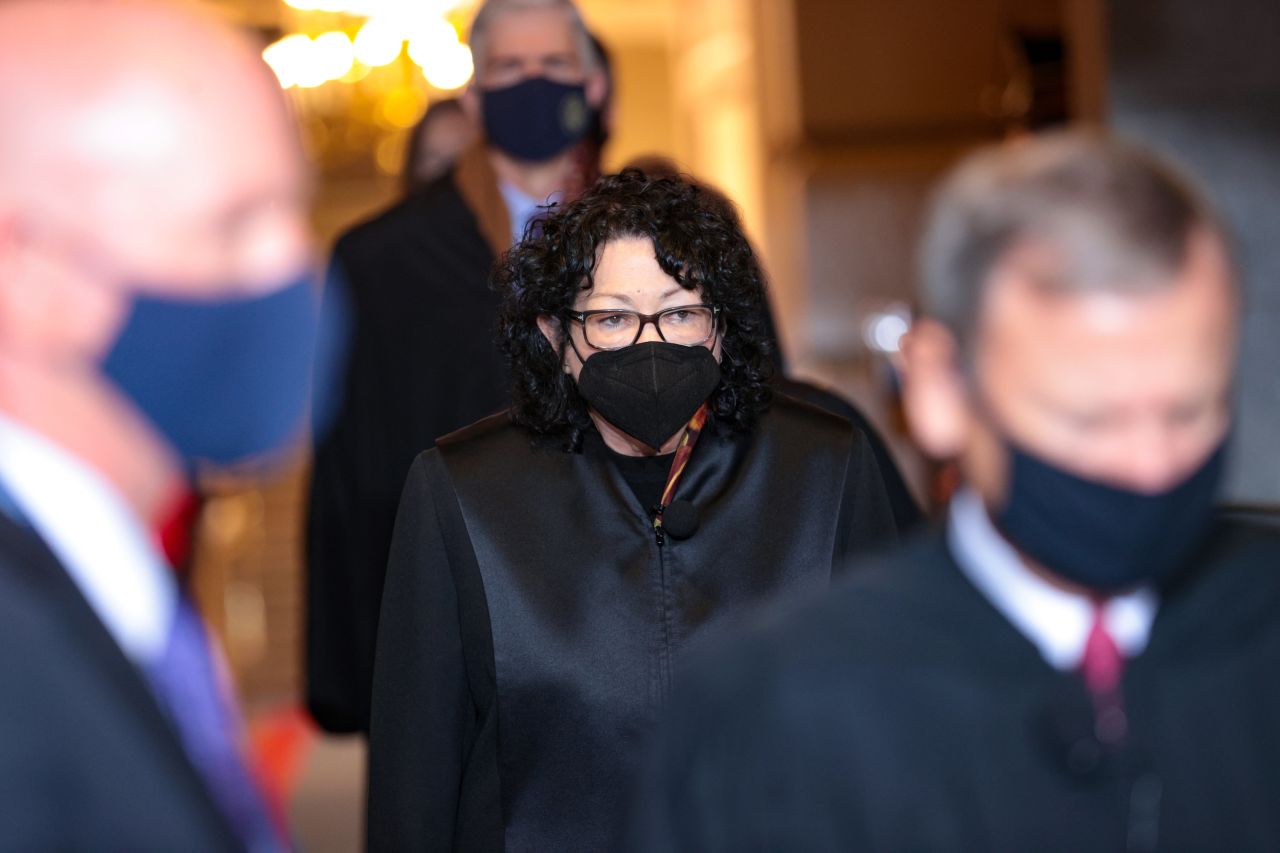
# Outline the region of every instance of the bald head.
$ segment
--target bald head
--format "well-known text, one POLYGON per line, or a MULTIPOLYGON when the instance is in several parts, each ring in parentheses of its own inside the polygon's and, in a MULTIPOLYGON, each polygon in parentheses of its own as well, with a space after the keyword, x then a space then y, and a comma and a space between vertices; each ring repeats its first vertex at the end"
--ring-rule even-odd
POLYGON ((48 230, 80 244, 79 249, 112 269, 102 271, 139 280, 169 280, 189 282, 270 280, 299 263, 298 235, 272 240, 257 226, 298 204, 306 185, 295 134, 277 86, 254 46, 237 33, 179 3, 150 0, 11 0, 0 6, 0 227, 15 222, 41 236, 48 230), (185 259, 167 257, 163 245, 183 244, 185 259))
MULTIPOLYGON (((256 304, 300 279, 313 263, 308 218, 308 174, 284 99, 257 48, 240 34, 174 0, 0 0, 0 410, 71 450, 105 473, 144 514, 178 475, 177 446, 171 428, 156 420, 157 406, 103 366, 139 317, 133 309, 144 296, 202 311, 210 303, 238 298, 256 304)), ((247 351, 217 336, 168 341, 166 351, 148 363, 180 366, 161 385, 172 399, 200 373, 186 368, 198 346, 220 365, 247 351)), ((204 388, 172 409, 198 408, 204 388)))

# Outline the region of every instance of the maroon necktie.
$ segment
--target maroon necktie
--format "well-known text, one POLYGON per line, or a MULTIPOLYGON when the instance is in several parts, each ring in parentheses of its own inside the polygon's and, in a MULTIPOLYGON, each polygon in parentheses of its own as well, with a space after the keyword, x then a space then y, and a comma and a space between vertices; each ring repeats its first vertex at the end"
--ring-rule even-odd
POLYGON ((180 573, 184 573, 189 566, 193 544, 193 530, 201 509, 201 502, 195 492, 187 490, 182 492, 164 508, 153 529, 153 537, 161 549, 170 566, 180 573))
POLYGON ((1117 744, 1124 739, 1127 729, 1127 722, 1123 709, 1121 682, 1124 664, 1124 658, 1113 638, 1107 630, 1104 619, 1104 599, 1095 599, 1093 606, 1093 623, 1087 638, 1080 666, 1080 672, 1093 700, 1095 712, 1095 726, 1098 739, 1104 743, 1117 744))

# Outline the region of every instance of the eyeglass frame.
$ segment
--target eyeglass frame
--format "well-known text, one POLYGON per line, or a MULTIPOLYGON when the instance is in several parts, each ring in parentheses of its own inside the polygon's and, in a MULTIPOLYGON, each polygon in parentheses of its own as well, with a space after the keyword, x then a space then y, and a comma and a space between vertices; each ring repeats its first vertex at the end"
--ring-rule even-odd
POLYGON ((644 332, 645 325, 652 324, 662 342, 668 343, 658 321, 661 316, 672 312, 697 308, 706 308, 712 311, 712 328, 704 339, 690 344, 674 344, 680 346, 699 346, 714 338, 719 330, 719 320, 720 306, 704 303, 698 303, 671 307, 652 314, 646 314, 628 309, 595 309, 584 311, 566 311, 564 315, 582 324, 584 342, 594 350, 603 351, 616 351, 635 345, 644 332), (612 347, 599 347, 587 340, 586 319, 592 315, 628 314, 636 316, 640 321, 635 337, 630 343, 612 347))

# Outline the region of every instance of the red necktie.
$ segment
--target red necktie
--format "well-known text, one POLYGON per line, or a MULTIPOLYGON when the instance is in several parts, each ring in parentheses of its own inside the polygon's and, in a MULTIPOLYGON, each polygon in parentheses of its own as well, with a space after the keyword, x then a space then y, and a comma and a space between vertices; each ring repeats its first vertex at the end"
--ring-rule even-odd
POLYGON ((198 518, 202 504, 194 491, 183 491, 165 509, 158 519, 153 534, 169 564, 176 572, 183 573, 187 569, 191 554, 194 524, 198 518))
POLYGON ((1107 630, 1104 619, 1104 600, 1094 600, 1093 611, 1093 623, 1087 638, 1080 666, 1081 675, 1092 697, 1095 710, 1095 724, 1097 737, 1105 743, 1115 744, 1123 740, 1127 730, 1127 722, 1123 709, 1121 686, 1124 658, 1113 638, 1107 630))
POLYGON ((1087 638, 1081 664, 1081 671, 1087 687, 1094 697, 1105 696, 1118 691, 1124 664, 1123 656, 1105 626, 1103 603, 1097 600, 1093 608, 1093 623, 1087 638))

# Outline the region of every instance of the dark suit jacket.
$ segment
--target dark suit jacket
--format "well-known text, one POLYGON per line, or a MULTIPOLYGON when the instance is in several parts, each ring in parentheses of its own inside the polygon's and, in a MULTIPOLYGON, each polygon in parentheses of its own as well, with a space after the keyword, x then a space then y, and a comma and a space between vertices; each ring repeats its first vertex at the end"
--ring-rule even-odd
POLYGON ((62 567, 34 533, 0 513, 0 849, 19 851, 178 851, 229 851, 241 847, 220 815, 141 674, 125 656, 62 567))
POLYGON ((1094 740, 1092 707, 1076 674, 1056 672, 962 575, 939 537, 922 538, 848 578, 825 600, 769 622, 738 647, 701 663, 675 695, 668 726, 658 744, 636 813, 634 849, 658 851, 1038 850, 1197 850, 1266 851, 1280 848, 1280 539, 1272 531, 1222 525, 1196 559, 1194 570, 1164 592, 1148 647, 1124 669, 1123 691, 1130 736, 1119 750, 1094 740))
POLYGON ((334 251, 332 271, 346 280, 353 331, 341 411, 316 450, 311 484, 307 542, 307 701, 312 715, 323 728, 335 732, 366 731, 379 607, 396 509, 405 476, 416 455, 443 436, 508 405, 510 377, 495 342, 499 298, 488 286, 493 259, 511 243, 507 214, 483 148, 469 151, 451 173, 341 237, 334 251))

